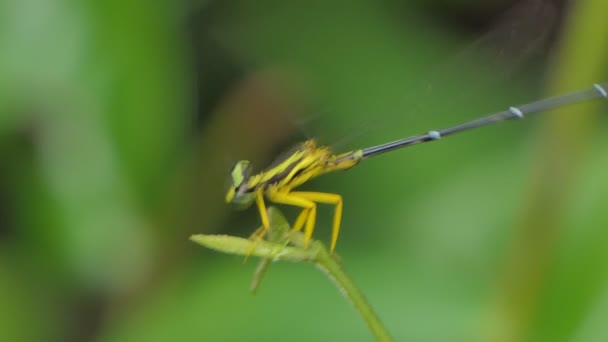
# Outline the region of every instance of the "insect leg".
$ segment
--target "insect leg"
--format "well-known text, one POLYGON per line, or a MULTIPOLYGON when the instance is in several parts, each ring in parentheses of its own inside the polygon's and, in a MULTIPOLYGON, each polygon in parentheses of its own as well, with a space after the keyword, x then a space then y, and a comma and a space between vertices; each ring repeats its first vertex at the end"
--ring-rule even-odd
POLYGON ((255 239, 251 246, 246 253, 244 262, 246 262, 248 258, 251 254, 260 240, 269 232, 270 226, 268 215, 266 207, 264 200, 264 194, 263 189, 258 189, 256 196, 256 202, 260 215, 262 226, 257 229, 250 237, 255 239))
POLYGON ((263 226, 267 231, 270 227, 269 220, 264 200, 264 196, 263 189, 259 189, 257 192, 256 199, 256 203, 259 210, 260 216, 262 223, 263 226))
POLYGON ((294 226, 294 231, 299 231, 305 222, 305 235, 304 244, 306 248, 314 230, 316 216, 316 205, 313 201, 296 195, 296 193, 284 192, 271 192, 268 196, 270 200, 276 203, 290 205, 304 208, 298 217, 294 226))
POLYGON ((304 208, 298 216, 295 222, 294 221, 293 230, 295 232, 299 232, 303 227, 309 214, 309 210, 308 208, 304 208))
POLYGON ((330 253, 334 253, 333 252, 335 248, 339 233, 342 213, 343 205, 343 200, 341 196, 337 194, 316 192, 292 192, 291 194, 319 203, 331 204, 335 205, 333 225, 332 228, 332 235, 330 247, 330 253))

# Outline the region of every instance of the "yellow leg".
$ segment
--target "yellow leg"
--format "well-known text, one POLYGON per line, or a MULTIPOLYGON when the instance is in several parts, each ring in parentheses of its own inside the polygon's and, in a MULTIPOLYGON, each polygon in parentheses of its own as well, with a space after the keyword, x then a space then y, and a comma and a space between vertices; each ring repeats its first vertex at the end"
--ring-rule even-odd
POLYGON ((298 217, 294 225, 294 231, 299 231, 305 223, 305 237, 304 244, 306 248, 314 229, 316 217, 316 204, 311 200, 299 196, 294 193, 289 193, 273 192, 269 194, 269 199, 275 203, 296 206, 304 208, 298 217))
MULTIPOLYGON (((271 201, 279 204, 283 204, 295 206, 303 208, 302 212, 298 215, 293 227, 293 231, 299 232, 304 226, 304 245, 307 246, 312 236, 314 230, 316 219, 316 206, 315 202, 335 205, 333 225, 332 228, 332 235, 330 247, 330 254, 334 251, 339 234, 343 205, 343 201, 341 196, 337 194, 314 192, 272 192, 267 195, 271 201)), ((270 228, 269 220, 266 209, 263 197, 263 192, 259 190, 256 200, 262 222, 262 227, 258 228, 262 232, 255 231, 256 240, 247 254, 247 257, 251 253, 260 239, 264 237, 270 228)))
POLYGON ((245 256, 244 262, 246 262, 248 258, 251 254, 259 242, 268 232, 270 228, 269 220, 263 195, 264 195, 261 188, 257 193, 256 198, 256 202, 260 215, 261 220, 263 225, 257 229, 250 237, 255 239, 245 256))
POLYGON ((268 229, 263 226, 261 226, 255 230, 248 239, 254 239, 254 240, 250 247, 245 255, 245 258, 243 262, 244 263, 246 262, 260 240, 264 238, 264 236, 268 233, 269 229, 268 229))
POLYGON ((301 230, 305 223, 309 213, 308 214, 308 209, 303 209, 299 215, 298 216, 293 226, 293 231, 298 232, 301 230))
POLYGON ((260 213, 260 217, 262 222, 263 227, 267 230, 270 228, 269 220, 265 204, 264 202, 263 191, 262 189, 261 189, 257 191, 256 200, 257 205, 260 213))
POLYGON ((250 236, 249 239, 257 239, 260 235, 263 236, 266 234, 264 226, 261 226, 255 230, 250 236))
POLYGON ((339 233, 342 213, 343 203, 342 197, 337 194, 314 192, 291 192, 290 194, 297 197, 319 203, 331 204, 335 205, 334 217, 332 229, 332 235, 330 247, 330 253, 333 253, 336 245, 339 233))

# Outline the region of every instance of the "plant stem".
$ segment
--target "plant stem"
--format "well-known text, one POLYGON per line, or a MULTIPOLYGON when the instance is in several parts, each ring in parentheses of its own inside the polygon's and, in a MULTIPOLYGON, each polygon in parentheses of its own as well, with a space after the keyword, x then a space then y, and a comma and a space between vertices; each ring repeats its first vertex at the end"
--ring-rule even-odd
POLYGON ((330 279, 334 282, 341 292, 353 305, 360 314, 373 334, 377 341, 392 341, 392 338, 387 330, 381 322, 378 316, 377 316, 361 291, 357 288, 352 280, 342 268, 335 258, 334 259, 320 243, 320 246, 315 263, 319 268, 327 274, 330 279))

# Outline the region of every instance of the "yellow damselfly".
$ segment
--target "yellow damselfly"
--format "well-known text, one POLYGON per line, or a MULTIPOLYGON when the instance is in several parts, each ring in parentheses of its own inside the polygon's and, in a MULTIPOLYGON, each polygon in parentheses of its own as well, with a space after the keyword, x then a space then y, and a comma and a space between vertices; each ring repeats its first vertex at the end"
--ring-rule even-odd
POLYGON ((249 161, 241 160, 235 164, 230 173, 230 185, 226 195, 226 202, 234 204, 245 209, 256 202, 263 225, 252 236, 256 241, 263 238, 269 231, 270 225, 265 202, 265 196, 271 202, 303 208, 291 228, 298 233, 303 227, 306 247, 314 231, 318 203, 330 204, 335 206, 330 248, 330 252, 334 251, 339 234, 343 205, 342 197, 338 194, 318 192, 292 191, 311 179, 330 172, 349 169, 367 158, 412 145, 438 140, 451 135, 498 122, 514 119, 523 119, 526 115, 550 110, 558 107, 599 98, 608 98, 608 83, 594 84, 591 88, 541 100, 518 106, 513 106, 505 110, 458 125, 366 148, 335 155, 328 146, 319 146, 315 140, 307 140, 281 156, 267 168, 256 174, 251 173, 252 169, 249 161))

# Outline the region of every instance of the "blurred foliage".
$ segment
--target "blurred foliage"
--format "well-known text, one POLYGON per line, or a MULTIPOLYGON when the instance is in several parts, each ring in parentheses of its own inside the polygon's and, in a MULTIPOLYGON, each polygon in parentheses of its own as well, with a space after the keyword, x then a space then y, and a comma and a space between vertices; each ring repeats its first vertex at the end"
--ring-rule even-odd
MULTIPOLYGON (((305 265, 273 263, 255 298, 247 290, 255 264, 200 249, 187 238, 194 233, 217 233, 247 236, 259 225, 255 210, 236 213, 223 203, 225 174, 233 160, 247 158, 260 168, 296 141, 313 136, 339 150, 366 146, 445 126, 543 96, 583 88, 607 78, 608 26, 604 17, 608 4, 600 0, 558 1, 545 0, 431 1, 282 2, 278 1, 121 1, 1 0, 0 9, 0 341, 247 340, 367 340, 371 339, 359 317, 319 272, 305 265)), ((346 201, 338 250, 348 270, 397 340, 442 341, 602 341, 608 333, 602 318, 608 313, 607 228, 608 179, 606 105, 598 102, 515 123, 506 124, 380 157, 345 173, 331 174, 309 183, 304 188, 341 193, 346 201)), ((315 237, 327 242, 331 210, 322 206, 315 237)))

